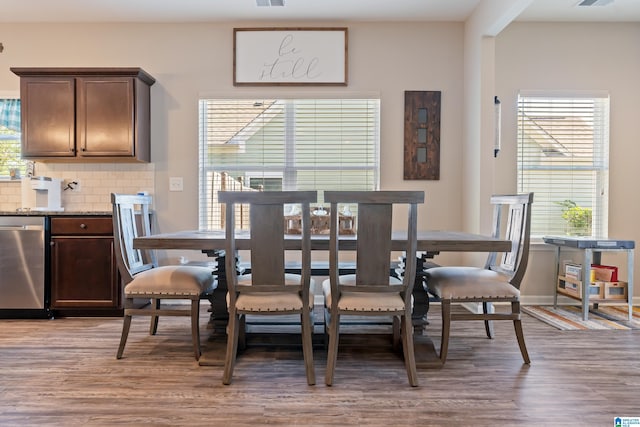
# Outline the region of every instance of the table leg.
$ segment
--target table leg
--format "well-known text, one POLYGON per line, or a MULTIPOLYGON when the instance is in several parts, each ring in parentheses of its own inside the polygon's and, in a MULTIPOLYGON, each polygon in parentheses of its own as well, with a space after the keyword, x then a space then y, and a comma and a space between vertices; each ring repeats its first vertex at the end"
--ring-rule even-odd
POLYGON ((429 296, 424 278, 424 273, 427 269, 440 266, 429 260, 433 255, 425 254, 417 258, 416 275, 413 292, 414 304, 412 315, 412 322, 414 329, 414 348, 416 364, 417 368, 442 368, 442 363, 438 356, 433 342, 430 337, 424 334, 425 326, 429 324, 427 317, 430 306, 430 301, 429 296))
POLYGON ((226 328, 229 318, 226 302, 226 295, 228 290, 226 276, 225 259, 225 255, 224 251, 215 251, 217 252, 207 255, 215 257, 217 281, 217 286, 210 296, 209 299, 211 307, 211 312, 208 325, 208 329, 211 329, 213 334, 219 334, 226 335, 226 328))
POLYGON ((199 360, 199 366, 224 366, 226 346, 226 330, 229 319, 229 315, 226 303, 226 296, 228 289, 226 277, 225 259, 225 255, 224 251, 215 251, 207 254, 207 255, 215 258, 216 266, 217 284, 216 288, 209 297, 210 305, 210 316, 207 328, 211 331, 209 336, 204 346, 205 348, 199 360))
POLYGON ((584 261, 582 275, 582 304, 583 320, 586 321, 588 320, 589 312, 589 288, 591 281, 590 273, 593 257, 593 253, 592 249, 584 249, 584 261))
MULTIPOLYGON (((211 312, 208 327, 212 331, 206 343, 206 348, 199 361, 199 366, 223 366, 226 347, 226 329, 229 317, 226 301, 227 286, 225 264, 226 253, 217 250, 215 254, 208 254, 216 258, 218 281, 217 287, 209 298, 211 305, 211 312)), ((414 309, 412 315, 412 322, 414 329, 414 344, 417 368, 438 368, 442 366, 431 339, 423 334, 425 326, 428 324, 427 315, 429 308, 429 298, 424 285, 424 270, 438 265, 432 262, 427 261, 425 257, 418 258, 413 294, 414 298, 414 309)))
POLYGON ((424 287, 423 275, 417 275, 415 279, 413 294, 414 304, 412 314, 412 323, 414 330, 414 334, 421 335, 423 332, 425 327, 428 323, 427 316, 429 308, 429 298, 426 290, 424 287))
POLYGON ((412 322, 414 329, 414 334, 422 335, 425 327, 429 324, 427 316, 430 306, 430 301, 425 281, 425 270, 435 267, 439 267, 439 265, 429 260, 434 255, 430 254, 425 254, 418 257, 416 261, 416 275, 413 290, 413 295, 414 303, 412 315, 412 322))
MULTIPOLYGON (((555 279, 556 277, 556 281, 559 276, 560 272, 560 251, 561 247, 556 245, 555 250, 556 270, 555 279)), ((558 295, 557 288, 557 283, 558 282, 554 283, 554 292, 553 294, 554 296, 553 304, 554 310, 557 306, 557 299, 558 295)))
POLYGON ((633 275, 634 265, 634 249, 627 249, 627 278, 628 286, 627 290, 628 314, 628 320, 633 320, 633 289, 634 285, 633 283, 634 279, 633 275))

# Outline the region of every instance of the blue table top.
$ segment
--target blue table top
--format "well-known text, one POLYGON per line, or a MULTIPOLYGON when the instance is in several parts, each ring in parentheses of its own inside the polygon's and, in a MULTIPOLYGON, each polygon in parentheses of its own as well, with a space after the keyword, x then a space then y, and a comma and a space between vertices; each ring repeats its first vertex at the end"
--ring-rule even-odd
POLYGON ((601 239, 589 236, 544 236, 543 239, 545 243, 559 246, 571 247, 581 249, 635 249, 635 241, 631 240, 609 239, 601 239))

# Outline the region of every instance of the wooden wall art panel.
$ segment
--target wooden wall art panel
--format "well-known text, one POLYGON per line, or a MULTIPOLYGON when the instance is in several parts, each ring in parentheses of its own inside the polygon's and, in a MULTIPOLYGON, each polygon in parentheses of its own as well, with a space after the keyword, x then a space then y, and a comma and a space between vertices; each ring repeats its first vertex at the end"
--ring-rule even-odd
POLYGON ((441 91, 405 91, 404 155, 404 180, 439 180, 440 162, 440 127, 441 91))

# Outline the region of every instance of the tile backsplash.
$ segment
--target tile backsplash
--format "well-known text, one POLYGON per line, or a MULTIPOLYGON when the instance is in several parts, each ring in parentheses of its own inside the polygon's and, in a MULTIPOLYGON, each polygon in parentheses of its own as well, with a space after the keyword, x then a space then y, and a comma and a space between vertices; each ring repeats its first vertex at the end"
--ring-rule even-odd
MULTIPOLYGON (((127 163, 120 164, 112 163, 86 163, 82 164, 52 163, 35 163, 35 175, 62 179, 64 181, 76 181, 80 183, 80 191, 62 190, 62 205, 66 211, 111 211, 110 195, 112 192, 127 193, 136 193, 140 191, 146 191, 153 195, 155 186, 154 177, 154 165, 150 163, 139 164, 127 163)), ((14 211, 22 206, 20 180, 13 181, 0 181, 0 211, 14 211)))

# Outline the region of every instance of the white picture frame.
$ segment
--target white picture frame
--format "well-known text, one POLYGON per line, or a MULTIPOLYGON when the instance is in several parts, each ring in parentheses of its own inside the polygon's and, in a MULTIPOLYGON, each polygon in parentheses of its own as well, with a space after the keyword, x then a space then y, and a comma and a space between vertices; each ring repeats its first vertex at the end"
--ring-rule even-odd
POLYGON ((234 28, 233 61, 233 86, 287 85, 291 86, 318 85, 347 86, 347 61, 348 29, 343 27, 337 28, 315 27, 311 28, 234 28))

